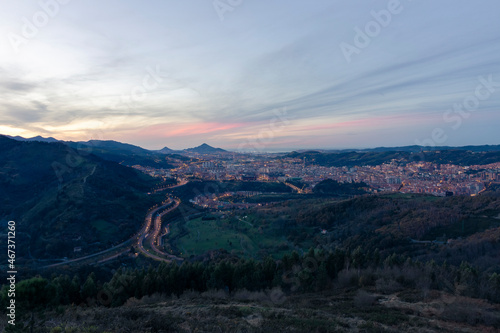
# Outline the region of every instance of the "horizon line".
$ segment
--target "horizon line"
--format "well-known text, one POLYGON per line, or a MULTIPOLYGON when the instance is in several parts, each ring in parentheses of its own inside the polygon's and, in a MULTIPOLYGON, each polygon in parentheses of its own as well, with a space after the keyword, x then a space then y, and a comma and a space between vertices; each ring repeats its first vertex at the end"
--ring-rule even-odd
POLYGON ((81 141, 61 140, 51 136, 45 137, 39 135, 28 138, 19 135, 13 136, 0 133, 1 136, 4 136, 12 139, 19 138, 26 140, 33 140, 37 138, 44 139, 52 139, 61 142, 80 142, 103 141, 101 142, 110 141, 135 146, 148 151, 159 151, 165 148, 180 152, 200 147, 200 146, 207 145, 215 149, 222 149, 230 153, 259 154, 264 154, 269 153, 273 154, 282 153, 287 153, 297 151, 351 151, 366 150, 400 148, 415 147, 419 147, 423 149, 428 149, 435 150, 441 148, 460 148, 469 147, 492 146, 499 146, 500 144, 471 144, 459 146, 424 146, 415 144, 411 145, 387 146, 365 147, 355 147, 333 148, 299 148, 301 147, 293 148, 288 147, 274 148, 265 147, 261 149, 233 150, 228 148, 215 147, 205 142, 195 147, 191 147, 180 149, 173 149, 166 146, 159 149, 153 149, 145 148, 136 144, 108 139, 93 139, 85 141, 81 141))

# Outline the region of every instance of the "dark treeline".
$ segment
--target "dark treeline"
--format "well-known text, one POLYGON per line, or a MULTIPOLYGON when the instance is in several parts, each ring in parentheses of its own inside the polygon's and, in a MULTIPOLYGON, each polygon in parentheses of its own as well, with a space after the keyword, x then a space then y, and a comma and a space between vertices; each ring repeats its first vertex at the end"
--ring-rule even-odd
POLYGON ((323 153, 316 151, 300 152, 291 152, 284 157, 298 158, 304 160, 309 165, 320 165, 330 167, 339 167, 348 166, 346 167, 369 165, 379 165, 385 163, 389 163, 393 160, 397 160, 403 164, 424 161, 439 164, 474 165, 484 165, 492 163, 496 163, 500 161, 500 152, 496 151, 480 152, 475 152, 464 150, 442 150, 438 151, 411 152, 407 151, 379 151, 357 152, 351 151, 347 152, 323 153))
MULTIPOLYGON (((438 265, 434 261, 424 262, 415 261, 410 258, 395 254, 382 258, 378 250, 368 253, 363 252, 360 247, 347 252, 338 249, 332 252, 311 249, 302 256, 295 252, 283 256, 280 261, 269 258, 259 261, 251 259, 223 259, 216 262, 186 262, 179 266, 175 263, 161 263, 159 266, 139 269, 118 269, 109 281, 101 281, 93 271, 86 276, 51 275, 50 279, 38 276, 18 282, 16 290, 16 300, 18 309, 33 311, 72 304, 86 306, 100 305, 113 307, 122 305, 131 298, 139 299, 148 295, 158 294, 179 296, 187 291, 204 292, 210 290, 222 290, 229 294, 240 290, 255 291, 263 291, 278 288, 284 295, 319 291, 335 288, 374 288, 381 293, 388 294, 407 289, 417 290, 424 297, 433 289, 456 295, 486 299, 492 302, 500 303, 500 274, 483 273, 467 262, 462 262, 461 266, 452 266, 445 263, 438 265)), ((5 284, 1 290, 1 305, 4 310, 8 301, 8 288, 5 284)))
POLYGON ((364 182, 356 183, 357 182, 349 183, 341 183, 337 181, 331 179, 327 179, 318 183, 313 189, 313 193, 319 194, 336 195, 340 196, 345 195, 356 195, 365 194, 366 190, 369 186, 364 182))

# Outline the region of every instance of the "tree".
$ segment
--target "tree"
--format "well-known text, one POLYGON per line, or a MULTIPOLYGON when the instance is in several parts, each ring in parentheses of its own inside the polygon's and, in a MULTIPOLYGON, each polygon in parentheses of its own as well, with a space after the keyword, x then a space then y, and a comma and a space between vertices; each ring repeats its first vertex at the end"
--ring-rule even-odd
POLYGON ((52 297, 49 287, 49 281, 38 276, 33 278, 21 281, 16 286, 16 321, 15 331, 27 332, 29 326, 29 332, 32 332, 36 324, 40 324, 38 319, 35 313, 46 307, 52 297), (29 313, 31 317, 27 323, 24 320, 29 313))
POLYGON ((366 257, 362 250, 360 246, 359 246, 352 252, 351 257, 352 265, 358 269, 358 273, 359 275, 359 270, 363 267, 366 261, 366 257))
POLYGON ((87 278, 81 289, 80 293, 83 300, 87 301, 87 300, 95 298, 97 294, 97 286, 95 280, 95 274, 92 272, 87 278))
POLYGON ((315 285, 314 288, 317 292, 318 291, 326 289, 329 283, 329 278, 325 262, 323 262, 319 265, 314 285, 315 285))
POLYGON ((218 289, 228 289, 228 291, 232 291, 234 286, 232 278, 233 274, 233 268, 230 263, 225 261, 221 261, 215 268, 213 274, 215 285, 214 287, 218 289))

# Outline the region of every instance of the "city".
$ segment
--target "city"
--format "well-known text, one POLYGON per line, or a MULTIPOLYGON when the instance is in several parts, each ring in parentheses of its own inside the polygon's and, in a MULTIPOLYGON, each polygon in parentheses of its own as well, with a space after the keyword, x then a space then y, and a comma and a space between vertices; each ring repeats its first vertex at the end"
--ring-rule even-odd
POLYGON ((485 189, 485 183, 500 183, 500 163, 464 166, 449 164, 437 164, 429 162, 417 162, 403 163, 396 160, 375 166, 335 167, 327 167, 315 165, 300 159, 276 156, 276 154, 249 155, 239 154, 228 154, 224 156, 218 155, 193 155, 189 157, 198 159, 192 163, 180 162, 171 170, 149 168, 136 165, 134 167, 154 177, 211 180, 225 181, 236 180, 279 182, 285 182, 290 179, 298 180, 307 184, 306 191, 311 189, 318 183, 326 179, 331 179, 341 182, 364 182, 369 186, 369 190, 374 193, 385 192, 418 193, 432 194, 437 196, 454 195, 476 195, 485 189))

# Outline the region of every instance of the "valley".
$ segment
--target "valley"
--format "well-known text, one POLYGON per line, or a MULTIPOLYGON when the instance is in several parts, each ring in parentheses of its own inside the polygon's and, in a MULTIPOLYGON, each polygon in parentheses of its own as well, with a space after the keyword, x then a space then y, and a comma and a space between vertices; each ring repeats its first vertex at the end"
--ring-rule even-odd
MULTIPOLYGON (((400 187, 381 191, 355 174, 363 168, 356 166, 350 181, 321 173, 323 169, 281 155, 239 156, 219 150, 178 152, 171 156, 151 154, 169 161, 170 169, 157 169, 146 164, 121 165, 92 154, 86 154, 60 143, 18 142, 0 138, 6 163, 2 165, 3 180, 0 189, 10 200, 2 210, 4 218, 19 221, 19 261, 22 280, 18 284, 20 321, 30 326, 29 316, 33 314, 37 324, 52 330, 71 331, 75 325, 97 331, 119 331, 124 321, 103 321, 98 312, 117 319, 126 314, 147 318, 144 331, 166 325, 180 332, 219 327, 257 332, 287 327, 291 330, 342 331, 416 331, 425 326, 431 331, 471 331, 499 327, 500 318, 497 313, 500 296, 500 247, 500 185, 495 181, 498 171, 492 164, 472 169, 470 180, 480 183, 483 190, 472 195, 409 192, 400 187), (79 164, 53 169, 54 162, 64 166, 68 154, 78 157, 79 164), (60 311, 49 323, 39 314, 60 311), (26 166, 34 163, 36 157, 37 172, 29 173, 26 166), (272 167, 279 165, 283 175, 275 175, 272 167), (187 319, 192 317, 199 320, 194 327, 187 319), (26 158, 34 149, 43 153, 26 158), (200 319, 210 314, 217 314, 218 318, 200 319), (260 170, 258 174, 250 174, 249 169, 260 170), (474 308, 474 314, 467 313, 466 308, 474 308), (26 182, 34 185, 26 191, 26 182), (37 295, 34 302, 30 292, 37 295)), ((399 170, 416 165, 411 161, 404 162, 393 160, 381 165, 379 172, 399 170)), ((0 292, 2 303, 8 299, 4 286, 0 292)), ((421 164, 421 174, 432 171, 421 164)))

